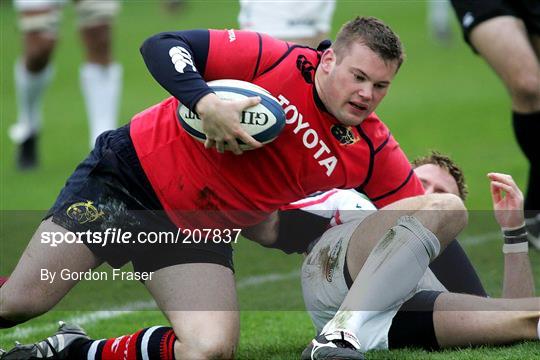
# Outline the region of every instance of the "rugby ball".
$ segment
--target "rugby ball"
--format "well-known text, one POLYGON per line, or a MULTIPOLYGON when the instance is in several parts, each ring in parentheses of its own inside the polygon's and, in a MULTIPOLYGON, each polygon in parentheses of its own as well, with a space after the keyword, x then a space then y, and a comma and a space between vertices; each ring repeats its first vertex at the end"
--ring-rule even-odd
MULTIPOLYGON (((227 79, 208 82, 209 86, 221 100, 239 100, 248 97, 260 96, 261 102, 255 106, 246 109, 242 112, 240 121, 242 128, 256 140, 264 144, 271 142, 276 138, 285 126, 285 115, 283 110, 277 100, 266 90, 261 87, 245 81, 227 79)), ((179 120, 183 128, 194 138, 202 142, 206 141, 206 137, 202 130, 202 122, 198 116, 184 105, 180 104, 178 111, 179 120)), ((242 150, 248 150, 253 149, 249 145, 242 143, 239 139, 239 145, 242 150)))

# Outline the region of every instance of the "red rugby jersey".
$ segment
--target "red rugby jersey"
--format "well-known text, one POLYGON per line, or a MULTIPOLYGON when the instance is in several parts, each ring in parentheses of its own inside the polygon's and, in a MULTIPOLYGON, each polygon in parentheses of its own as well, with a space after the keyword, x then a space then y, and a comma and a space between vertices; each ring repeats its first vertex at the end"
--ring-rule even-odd
POLYGON ((403 198, 424 193, 421 184, 414 174, 405 155, 380 119, 373 113, 358 127, 344 127, 330 114, 326 112, 316 93, 313 81, 314 72, 319 62, 319 53, 313 49, 292 45, 255 32, 210 30, 208 54, 198 54, 190 49, 194 57, 206 56, 203 77, 206 81, 217 79, 236 79, 249 81, 266 89, 279 100, 286 113, 287 124, 276 140, 259 149, 245 152, 240 157, 228 151, 221 155, 213 149, 208 150, 199 142, 190 137, 182 128, 177 117, 178 99, 170 98, 136 115, 131 122, 131 137, 143 168, 160 201, 178 226, 208 226, 223 223, 244 226, 252 225, 263 219, 266 214, 284 205, 301 199, 315 192, 338 188, 355 188, 364 193, 379 207, 403 198), (205 210, 191 217, 177 210, 184 211, 205 210))

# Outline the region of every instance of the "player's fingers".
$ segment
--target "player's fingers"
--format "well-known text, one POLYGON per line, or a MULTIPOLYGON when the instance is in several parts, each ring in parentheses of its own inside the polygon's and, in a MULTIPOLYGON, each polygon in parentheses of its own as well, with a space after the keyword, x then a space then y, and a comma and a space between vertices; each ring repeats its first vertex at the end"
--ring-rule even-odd
POLYGON ((512 193, 513 193, 513 188, 505 183, 493 180, 492 180, 491 184, 497 188, 504 191, 509 194, 512 193))
POLYGON ((243 153, 236 139, 237 138, 231 137, 230 138, 226 138, 226 143, 229 149, 230 150, 236 155, 240 155, 243 153))
POLYGON ((259 148, 263 146, 263 144, 256 140, 245 131, 240 131, 237 136, 237 138, 241 139, 244 143, 253 148, 259 148))
POLYGON ((216 147, 216 151, 217 149, 218 153, 224 153, 225 149, 225 145, 224 141, 215 141, 216 147))
POLYGON ((214 140, 210 139, 207 138, 205 141, 204 145, 206 149, 209 149, 214 147, 216 142, 214 140))
POLYGON ((493 183, 490 183, 490 187, 493 203, 496 204, 500 202, 502 198, 501 195, 500 189, 496 187, 493 183))
POLYGON ((257 96, 255 97, 250 97, 240 100, 240 105, 242 110, 256 105, 260 103, 261 99, 261 98, 257 96))
POLYGON ((510 175, 501 173, 489 173, 488 176, 492 181, 497 181, 501 183, 503 183, 511 187, 512 189, 511 191, 507 191, 507 192, 511 192, 514 194, 518 194, 520 191, 510 175))
POLYGON ((511 175, 499 173, 490 173, 489 172, 488 177, 493 180, 498 181, 507 185, 511 187, 513 191, 509 191, 510 195, 516 197, 523 197, 522 193, 520 189, 515 182, 511 175))
POLYGON ((509 185, 515 184, 515 183, 510 175, 501 173, 489 173, 488 176, 491 180, 495 180, 509 185))

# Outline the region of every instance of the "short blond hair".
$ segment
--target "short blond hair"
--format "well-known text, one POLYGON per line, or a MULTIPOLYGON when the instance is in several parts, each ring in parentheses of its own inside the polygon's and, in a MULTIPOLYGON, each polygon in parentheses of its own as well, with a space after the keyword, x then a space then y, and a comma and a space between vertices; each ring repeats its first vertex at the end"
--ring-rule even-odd
POLYGON ((457 185, 460 198, 461 198, 464 202, 468 194, 468 189, 466 184, 464 175, 462 169, 448 156, 444 155, 439 152, 435 151, 431 151, 427 156, 418 157, 411 162, 413 169, 419 167, 423 165, 430 164, 438 166, 447 171, 455 180, 457 185))

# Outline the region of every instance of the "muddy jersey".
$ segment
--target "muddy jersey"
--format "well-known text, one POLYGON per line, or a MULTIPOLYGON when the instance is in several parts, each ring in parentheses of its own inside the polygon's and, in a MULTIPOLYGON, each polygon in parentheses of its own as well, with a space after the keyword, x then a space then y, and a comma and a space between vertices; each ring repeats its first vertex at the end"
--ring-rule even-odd
POLYGON ((198 211, 191 221, 194 225, 217 221, 243 226, 254 224, 265 218, 266 214, 318 191, 324 191, 334 188, 355 188, 365 194, 379 207, 403 198, 424 193, 421 184, 414 174, 405 155, 387 128, 374 113, 358 126, 348 127, 340 124, 324 107, 314 85, 314 75, 321 53, 311 48, 289 44, 259 33, 228 30, 197 30, 159 34, 149 39, 142 45, 141 52, 151 74, 174 96, 134 116, 131 126, 131 136, 142 166, 160 201, 176 223, 185 226, 185 211, 198 211), (179 100, 193 111, 198 100, 212 91, 204 82, 217 79, 237 79, 251 82, 268 90, 280 103, 286 113, 286 126, 277 139, 261 148, 237 156, 231 152, 219 153, 213 149, 209 150, 183 130, 177 116, 179 100))

